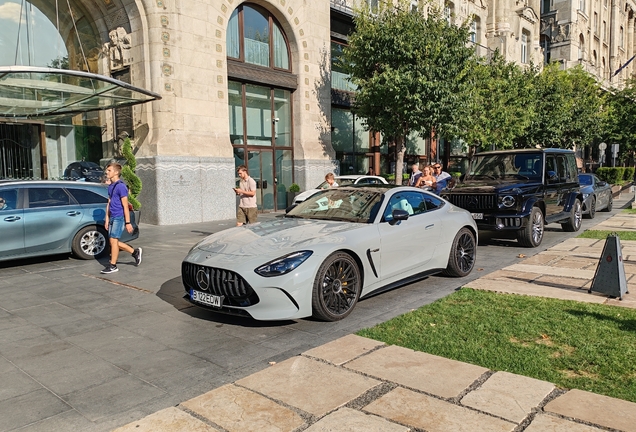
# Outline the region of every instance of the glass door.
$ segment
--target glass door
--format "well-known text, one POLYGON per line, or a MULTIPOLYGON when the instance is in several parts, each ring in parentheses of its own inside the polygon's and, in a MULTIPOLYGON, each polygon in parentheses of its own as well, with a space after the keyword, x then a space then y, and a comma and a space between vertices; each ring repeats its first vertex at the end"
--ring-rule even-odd
POLYGON ((256 181, 257 191, 256 195, 258 210, 266 212, 276 210, 275 199, 276 188, 274 180, 273 157, 273 152, 270 150, 250 150, 247 154, 248 158, 247 165, 250 176, 256 181))

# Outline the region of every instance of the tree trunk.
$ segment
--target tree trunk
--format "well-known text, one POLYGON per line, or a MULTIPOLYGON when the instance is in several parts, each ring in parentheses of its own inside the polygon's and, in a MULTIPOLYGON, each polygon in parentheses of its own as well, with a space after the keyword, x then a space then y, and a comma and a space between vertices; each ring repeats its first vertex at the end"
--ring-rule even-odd
POLYGON ((404 137, 396 137, 395 142, 396 143, 395 150, 395 185, 402 185, 402 178, 404 157, 406 148, 404 144, 404 137))

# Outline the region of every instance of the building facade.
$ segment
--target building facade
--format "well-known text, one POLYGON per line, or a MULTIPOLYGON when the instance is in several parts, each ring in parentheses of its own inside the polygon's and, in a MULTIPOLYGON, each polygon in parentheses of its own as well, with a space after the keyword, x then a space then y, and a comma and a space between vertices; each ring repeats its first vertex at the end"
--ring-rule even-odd
POLYGON ((546 61, 560 61, 565 69, 579 64, 591 74, 606 88, 623 86, 626 80, 631 78, 636 71, 633 62, 622 68, 634 55, 634 33, 636 2, 632 0, 543 0, 541 4, 541 43, 546 56, 546 61))
MULTIPOLYGON (((162 100, 127 108, 90 112, 62 119, 0 120, 0 178, 63 178, 68 164, 82 160, 103 164, 120 157, 121 139, 131 136, 143 189, 139 197, 143 205, 141 221, 158 224, 173 224, 227 219, 235 216, 236 198, 230 189, 236 184, 236 166, 246 164, 258 187, 257 199, 260 212, 285 209, 291 183, 298 183, 303 190, 321 182, 326 173, 388 173, 393 169, 391 151, 378 134, 368 131, 350 110, 352 89, 337 61, 353 26, 354 3, 346 0, 246 0, 0 0, 0 65, 31 65, 81 70, 106 75, 161 94, 162 100)), ((468 21, 474 30, 471 40, 479 54, 486 56, 496 48, 509 60, 521 63, 539 63, 543 56, 539 42, 538 0, 459 0, 439 3, 450 23, 468 21)), ((413 161, 449 160, 453 146, 414 136, 409 143, 408 157, 413 161)), ((359 0, 374 5, 377 0, 359 0)))

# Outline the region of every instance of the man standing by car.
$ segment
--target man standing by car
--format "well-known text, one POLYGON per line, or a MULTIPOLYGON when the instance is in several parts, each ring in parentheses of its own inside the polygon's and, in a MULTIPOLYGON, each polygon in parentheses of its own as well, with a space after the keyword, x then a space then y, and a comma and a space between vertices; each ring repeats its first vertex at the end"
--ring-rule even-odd
POLYGON ((120 178, 121 169, 121 165, 113 162, 108 165, 105 172, 106 177, 111 183, 108 187, 108 194, 109 198, 106 210, 105 227, 109 233, 109 238, 111 254, 109 265, 100 272, 103 274, 108 274, 118 272, 117 263, 119 252, 121 250, 131 253, 137 266, 142 262, 142 248, 134 249, 127 244, 119 241, 124 229, 129 233, 133 233, 133 229, 130 218, 130 212, 128 202, 128 188, 120 178))
POLYGON ((241 165, 237 168, 237 172, 241 180, 240 181, 239 188, 233 188, 235 192, 240 198, 240 200, 237 212, 237 226, 241 226, 246 223, 255 223, 257 219, 256 184, 255 180, 250 177, 246 166, 241 165))
POLYGON ((434 171, 433 174, 436 180, 436 186, 435 193, 439 195, 442 190, 447 187, 448 182, 451 180, 451 176, 446 171, 442 171, 442 167, 440 163, 435 163, 433 166, 434 171))

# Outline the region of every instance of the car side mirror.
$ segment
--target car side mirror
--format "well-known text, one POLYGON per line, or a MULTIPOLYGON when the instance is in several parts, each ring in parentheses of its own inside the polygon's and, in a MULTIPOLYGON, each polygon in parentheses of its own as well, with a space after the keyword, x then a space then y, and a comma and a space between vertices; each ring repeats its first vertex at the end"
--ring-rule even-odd
POLYGON ((607 182, 603 181, 600 181, 596 184, 601 187, 608 185, 607 184, 607 182))
POLYGON ((549 182, 553 183, 558 182, 558 177, 556 172, 554 171, 547 171, 547 177, 549 182))
POLYGON ((393 218, 390 222, 391 225, 394 225, 400 221, 406 220, 410 217, 407 211, 398 209, 394 209, 392 212, 392 218, 393 218))

